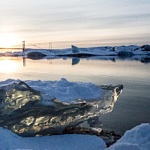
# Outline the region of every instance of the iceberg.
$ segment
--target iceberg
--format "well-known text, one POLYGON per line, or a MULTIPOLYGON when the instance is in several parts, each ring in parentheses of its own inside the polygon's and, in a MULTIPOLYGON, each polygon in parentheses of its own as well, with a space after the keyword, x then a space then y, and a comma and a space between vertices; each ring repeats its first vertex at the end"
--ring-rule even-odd
POLYGON ((24 59, 27 58, 34 60, 43 59, 59 59, 64 58, 62 59, 72 58, 72 65, 75 65, 79 63, 80 61, 80 59, 87 59, 106 60, 111 60, 114 62, 117 60, 123 60, 125 59, 133 61, 139 61, 143 63, 149 63, 150 61, 150 45, 136 46, 138 45, 119 46, 107 46, 97 47, 81 48, 74 45, 72 45, 71 48, 59 49, 36 49, 26 48, 24 52, 9 52, 1 53, 1 56, 22 56, 24 59))
POLYGON ((56 49, 52 50, 44 49, 26 49, 26 50, 23 55, 23 56, 33 60, 38 59, 53 59, 66 58, 64 59, 71 58, 73 59, 72 65, 75 65, 79 63, 81 58, 89 59, 104 60, 112 60, 112 61, 128 59, 127 60, 137 60, 143 63, 149 63, 150 61, 150 54, 149 45, 138 46, 134 45, 124 46, 119 46, 109 47, 111 46, 99 47, 81 48, 80 48, 76 46, 72 45, 71 48, 65 49, 59 49, 61 50, 56 49))
POLYGON ((60 81, 29 81, 23 81, 10 79, 5 81, 0 82, 0 126, 4 128, 8 129, 17 134, 21 136, 25 136, 27 137, 32 136, 51 135, 58 134, 62 134, 67 128, 79 126, 86 121, 92 128, 92 124, 89 120, 93 119, 101 114, 109 113, 113 110, 115 102, 116 102, 123 89, 123 85, 111 86, 113 85, 106 85, 98 86, 91 83, 70 82, 65 79, 61 79, 60 81))
POLYGON ((150 124, 148 123, 144 123, 142 124, 137 126, 130 130, 126 131, 122 138, 118 140, 115 144, 109 147, 108 150, 127 150, 125 149, 134 150, 149 150, 150 146, 150 124))
POLYGON ((81 48, 78 47, 74 45, 72 45, 71 48, 65 49, 61 49, 57 50, 57 49, 52 50, 44 49, 26 49, 24 55, 30 58, 34 57, 33 58, 33 60, 35 56, 40 58, 46 56, 53 57, 51 56, 56 57, 61 56, 76 57, 84 57, 101 56, 122 56, 130 57, 134 55, 150 55, 149 45, 138 46, 134 45, 124 46, 118 46, 110 47, 112 46, 99 47, 81 48))

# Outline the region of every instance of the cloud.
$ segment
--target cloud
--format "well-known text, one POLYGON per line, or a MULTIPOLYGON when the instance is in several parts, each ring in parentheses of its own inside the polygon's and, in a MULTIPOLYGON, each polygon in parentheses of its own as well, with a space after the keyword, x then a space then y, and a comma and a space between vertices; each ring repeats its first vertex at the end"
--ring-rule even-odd
MULTIPOLYGON (((90 37, 94 39, 101 36, 112 35, 116 36, 116 34, 114 33, 127 34, 122 30, 130 32, 136 34, 134 35, 141 34, 150 33, 149 24, 150 26, 150 13, 149 9, 150 5, 150 0, 126 0, 122 1, 118 0, 110 0, 112 1, 104 0, 70 0, 62 0, 60 3, 60 0, 44 0, 40 1, 28 0, 7 0, 3 1, 0 1, 0 7, 1 5, 0 14, 1 21, 0 24, 0 32, 4 32, 4 29, 15 32, 27 38, 33 38, 37 37, 41 38, 40 34, 46 37, 53 35, 59 39, 65 37, 67 38, 67 35, 71 33, 73 38, 88 38, 90 37)), ((71 35, 69 35, 68 37, 69 39, 71 35)))

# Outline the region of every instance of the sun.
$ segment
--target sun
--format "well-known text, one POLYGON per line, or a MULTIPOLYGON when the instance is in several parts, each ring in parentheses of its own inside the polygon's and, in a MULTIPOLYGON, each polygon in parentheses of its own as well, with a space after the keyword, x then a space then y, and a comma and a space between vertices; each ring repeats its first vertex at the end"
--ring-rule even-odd
POLYGON ((13 46, 17 45, 18 41, 18 39, 17 35, 16 35, 12 33, 4 33, 0 34, 0 47, 5 48, 13 47, 13 46))

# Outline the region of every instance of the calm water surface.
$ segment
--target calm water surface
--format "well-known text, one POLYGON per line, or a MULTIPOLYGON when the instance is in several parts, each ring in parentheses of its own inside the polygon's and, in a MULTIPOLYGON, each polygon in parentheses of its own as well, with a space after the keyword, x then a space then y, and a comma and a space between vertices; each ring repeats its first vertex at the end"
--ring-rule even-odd
POLYGON ((38 60, 24 59, 20 57, 0 57, 0 82, 9 78, 25 80, 60 80, 61 78, 65 78, 70 81, 79 82, 91 82, 98 85, 110 84, 114 85, 123 84, 124 87, 123 92, 115 105, 114 110, 110 113, 100 116, 100 118, 105 128, 113 129, 123 133, 127 130, 135 126, 145 122, 150 122, 150 63, 146 64, 142 63, 138 61, 122 61, 120 60, 115 62, 110 60, 98 60, 80 59, 76 58, 72 59, 61 59, 45 60, 47 59, 38 60))

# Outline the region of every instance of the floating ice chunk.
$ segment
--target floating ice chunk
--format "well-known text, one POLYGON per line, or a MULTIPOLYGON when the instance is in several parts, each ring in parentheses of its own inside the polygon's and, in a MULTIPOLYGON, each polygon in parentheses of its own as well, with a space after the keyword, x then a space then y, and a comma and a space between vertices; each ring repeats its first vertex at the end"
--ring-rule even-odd
POLYGON ((72 46, 72 52, 74 53, 78 53, 80 51, 79 48, 73 45, 72 46))
POLYGON ((20 81, 10 80, 11 85, 6 80, 7 86, 3 81, 0 85, 6 85, 4 86, 0 86, 0 98, 1 98, 0 105, 0 113, 1 111, 0 120, 0 126, 4 127, 11 130, 16 133, 22 136, 34 136, 38 135, 61 134, 68 127, 75 126, 83 122, 98 116, 102 113, 107 113, 113 110, 115 103, 123 88, 123 85, 113 86, 98 86, 91 83, 74 82, 70 82, 63 78, 59 81, 24 81, 26 82, 20 81))
POLYGON ((109 150, 124 150, 128 149, 133 150, 149 150, 150 146, 150 124, 148 123, 144 124, 142 124, 138 126, 137 126, 130 130, 125 132, 125 133, 121 139, 116 142, 118 143, 116 143, 109 148, 109 150))

